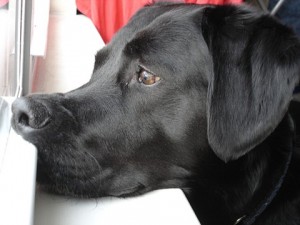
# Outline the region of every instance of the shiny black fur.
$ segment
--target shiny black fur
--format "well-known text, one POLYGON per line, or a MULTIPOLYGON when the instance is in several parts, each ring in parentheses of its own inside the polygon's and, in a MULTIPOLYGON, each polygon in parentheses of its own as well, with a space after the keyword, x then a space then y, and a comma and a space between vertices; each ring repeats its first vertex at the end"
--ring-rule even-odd
POLYGON ((273 190, 274 185, 282 176, 289 152, 293 151, 292 160, 279 192, 269 206, 256 220, 255 225, 300 225, 300 168, 299 149, 295 147, 295 131, 299 126, 299 121, 294 122, 300 108, 297 104, 293 105, 291 115, 288 109, 294 89, 299 82, 300 70, 300 44, 292 31, 268 15, 264 15, 242 6, 211 6, 159 4, 146 7, 139 11, 124 28, 120 30, 109 44, 97 53, 94 70, 91 80, 80 88, 65 94, 33 95, 18 99, 13 106, 13 125, 16 131, 38 147, 38 182, 47 190, 60 194, 91 198, 105 196, 129 196, 138 195, 158 188, 183 188, 202 225, 231 225, 240 217, 251 214, 273 190), (137 81, 142 67, 161 77, 155 85, 147 86, 137 81))

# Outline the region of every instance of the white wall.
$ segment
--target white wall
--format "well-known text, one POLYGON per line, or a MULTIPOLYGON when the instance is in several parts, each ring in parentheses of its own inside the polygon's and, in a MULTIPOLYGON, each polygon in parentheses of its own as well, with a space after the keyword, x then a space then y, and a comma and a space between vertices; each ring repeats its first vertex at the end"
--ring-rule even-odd
POLYGON ((61 0, 51 0, 47 42, 46 49, 44 57, 38 57, 36 60, 32 92, 65 92, 76 88, 87 82, 89 80, 93 70, 94 61, 96 52, 104 46, 104 42, 97 31, 90 19, 82 15, 76 15, 76 9, 75 0, 65 0, 63 5, 61 0))

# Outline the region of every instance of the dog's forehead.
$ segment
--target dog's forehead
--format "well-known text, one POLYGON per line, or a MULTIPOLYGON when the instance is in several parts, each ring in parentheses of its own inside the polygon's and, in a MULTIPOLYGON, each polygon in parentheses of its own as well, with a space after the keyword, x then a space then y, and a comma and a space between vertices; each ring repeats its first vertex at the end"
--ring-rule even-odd
POLYGON ((181 79, 188 76, 190 70, 198 70, 201 66, 204 71, 209 64, 207 61, 208 50, 202 36, 201 27, 201 23, 204 7, 197 5, 175 4, 169 5, 149 6, 142 9, 130 20, 128 24, 117 33, 108 45, 107 45, 97 53, 94 72, 91 80, 102 80, 115 82, 116 77, 120 77, 120 73, 125 74, 125 68, 133 68, 138 65, 143 65, 149 69, 157 73, 172 73, 181 79), (186 74, 186 76, 181 76, 181 74, 186 74))
POLYGON ((131 19, 128 24, 119 31, 108 45, 96 54, 96 66, 98 66, 104 62, 103 58, 111 59, 110 62, 110 66, 116 68, 123 59, 124 54, 131 57, 140 57, 144 54, 148 57, 156 58, 160 60, 157 53, 163 51, 162 56, 179 55, 188 54, 188 48, 194 48, 191 43, 198 41, 200 30, 196 28, 195 18, 202 15, 203 8, 198 5, 173 4, 171 5, 159 5, 149 6, 142 9, 135 15, 131 19), (180 49, 186 49, 185 53, 180 49))
MULTIPOLYGON (((162 31, 173 23, 175 27, 176 25, 180 27, 180 26, 187 25, 187 22, 191 22, 191 17, 197 12, 203 9, 197 5, 175 4, 171 4, 163 5, 156 5, 148 6, 143 8, 134 15, 126 26, 124 27, 116 34, 111 43, 112 45, 116 45, 116 42, 123 42, 123 46, 124 45, 129 42, 133 39, 141 32, 148 30, 154 30, 158 33, 162 31)), ((170 32, 176 32, 176 29, 174 29, 170 32)))
POLYGON ((157 48, 159 46, 152 41, 159 40, 160 44, 158 45, 163 45, 182 42, 191 41, 191 36, 196 30, 193 21, 193 16, 203 9, 197 5, 174 4, 168 5, 158 5, 148 6, 143 8, 134 15, 126 26, 123 27, 114 37, 108 46, 111 52, 118 52, 130 49, 133 45, 142 50, 146 46, 151 46, 152 42, 157 48))

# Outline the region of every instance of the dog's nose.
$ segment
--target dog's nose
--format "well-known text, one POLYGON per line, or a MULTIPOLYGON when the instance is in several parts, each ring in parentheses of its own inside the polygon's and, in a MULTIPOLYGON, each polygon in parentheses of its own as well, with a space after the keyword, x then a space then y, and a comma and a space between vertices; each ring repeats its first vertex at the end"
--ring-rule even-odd
POLYGON ((50 115, 48 110, 46 106, 42 103, 31 98, 22 97, 17 99, 16 99, 12 105, 12 109, 13 115, 12 122, 14 126, 14 127, 18 132, 23 133, 30 132, 30 131, 43 128, 49 124, 50 120, 50 115))

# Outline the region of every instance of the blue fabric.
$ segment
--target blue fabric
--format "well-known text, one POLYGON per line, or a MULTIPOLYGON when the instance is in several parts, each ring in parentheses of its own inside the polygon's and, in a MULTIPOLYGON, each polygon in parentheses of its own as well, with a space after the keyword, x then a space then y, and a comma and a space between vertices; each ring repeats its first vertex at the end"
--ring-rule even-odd
MULTIPOLYGON (((300 0, 286 0, 283 4, 279 10, 276 15, 283 23, 290 27, 294 29, 298 36, 300 37, 300 0)), ((269 10, 273 9, 276 4, 279 0, 270 0, 269 5, 269 10)), ((300 86, 297 86, 294 91, 295 94, 300 93, 300 86)))
MULTIPOLYGON (((293 28, 299 37, 300 37, 300 0, 286 0, 279 10, 276 15, 283 23, 293 28)), ((273 9, 276 4, 279 0, 270 0, 269 5, 269 9, 273 9)))

